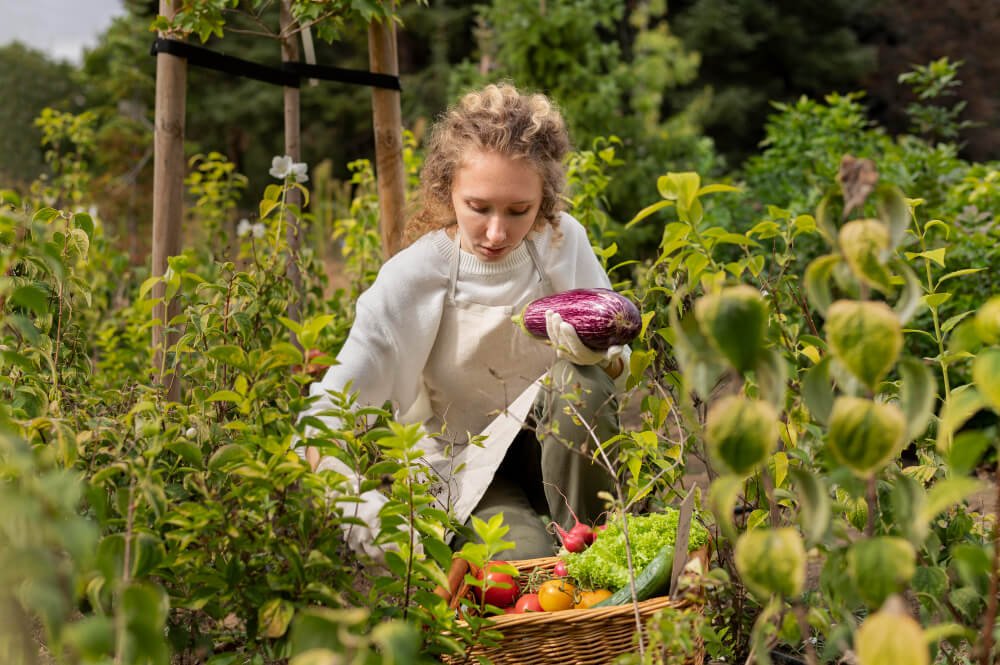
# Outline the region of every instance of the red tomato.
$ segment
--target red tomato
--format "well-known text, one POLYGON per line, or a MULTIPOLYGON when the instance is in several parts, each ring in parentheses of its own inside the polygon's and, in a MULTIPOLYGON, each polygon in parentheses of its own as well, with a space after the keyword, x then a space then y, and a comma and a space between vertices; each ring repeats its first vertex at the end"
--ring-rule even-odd
POLYGON ((477 596, 487 604, 503 608, 513 605, 519 593, 519 588, 515 579, 509 574, 495 570, 499 565, 509 565, 503 561, 492 561, 487 563, 477 576, 477 579, 485 581, 482 588, 476 587, 477 596))
POLYGON ((533 612, 539 612, 544 611, 539 601, 538 594, 532 593, 521 595, 515 604, 515 610, 518 613, 533 612))

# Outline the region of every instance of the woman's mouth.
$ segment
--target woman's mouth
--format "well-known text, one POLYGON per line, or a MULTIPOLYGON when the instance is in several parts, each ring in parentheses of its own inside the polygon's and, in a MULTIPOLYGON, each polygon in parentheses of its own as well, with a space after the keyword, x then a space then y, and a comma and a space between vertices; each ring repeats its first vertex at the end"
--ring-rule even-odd
POLYGON ((503 255, 506 251, 507 247, 494 248, 483 246, 479 246, 480 250, 485 257, 490 258, 497 258, 503 255))

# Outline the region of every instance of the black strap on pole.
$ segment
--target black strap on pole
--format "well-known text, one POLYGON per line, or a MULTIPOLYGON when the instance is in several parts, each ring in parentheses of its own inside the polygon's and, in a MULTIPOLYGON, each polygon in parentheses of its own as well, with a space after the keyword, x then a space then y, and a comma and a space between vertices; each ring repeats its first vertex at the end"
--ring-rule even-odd
POLYGON ((248 78, 286 87, 300 87, 301 79, 317 79, 396 90, 401 90, 399 78, 391 75, 328 66, 314 65, 298 62, 287 62, 280 68, 260 64, 215 52, 209 49, 178 40, 163 38, 156 38, 151 46, 150 54, 166 53, 187 59, 190 65, 211 69, 235 76, 248 78))

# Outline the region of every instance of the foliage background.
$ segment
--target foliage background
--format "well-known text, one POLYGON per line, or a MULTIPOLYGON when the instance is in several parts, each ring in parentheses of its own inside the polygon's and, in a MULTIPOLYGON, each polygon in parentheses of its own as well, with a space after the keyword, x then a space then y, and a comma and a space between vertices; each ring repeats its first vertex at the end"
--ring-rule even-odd
MULTIPOLYGON (((442 0, 403 5, 400 38, 407 173, 415 178, 426 125, 460 89, 506 78, 551 93, 567 112, 579 150, 570 158, 570 209, 583 223, 617 287, 643 303, 647 324, 632 359, 631 405, 637 425, 621 444, 624 465, 617 510, 657 509, 677 501, 695 462, 715 484, 698 500, 721 545, 708 586, 712 615, 658 620, 647 662, 666 662, 697 631, 714 657, 746 659, 748 651, 837 660, 890 590, 907 593, 911 612, 941 642, 934 655, 946 662, 968 662, 996 620, 995 517, 966 504, 973 476, 995 472, 996 398, 992 320, 1000 183, 995 144, 996 74, 970 40, 911 28, 947 7, 958 35, 995 24, 972 3, 820 3, 494 0, 480 5, 442 0), (904 357, 876 386, 859 387, 828 342, 815 266, 832 256, 848 264, 830 287, 844 299, 879 300, 855 273, 859 265, 919 276, 915 318, 906 321, 904 357), (902 403, 911 421, 930 418, 930 429, 868 478, 854 477, 826 448, 832 387, 840 395, 902 403), (729 476, 706 444, 706 411, 719 376, 744 399, 772 404, 785 428, 778 446, 747 479, 729 476), (836 242, 838 175, 844 154, 875 160, 882 180, 910 197, 885 223, 899 231, 889 253, 860 248, 862 263, 836 242), (783 584, 771 599, 746 590, 759 576, 733 555, 738 531, 792 526, 801 530, 820 574, 805 591, 783 584), (698 298, 715 297, 738 282, 749 283, 768 321, 750 365, 734 366, 694 314, 698 298), (913 573, 903 582, 886 573, 870 596, 846 535, 864 533, 876 555, 913 573)), ((151 383, 148 257, 153 59, 148 57, 148 3, 134 2, 75 71, 15 45, 0 50, 1 89, 31 91, 22 107, 4 102, 0 232, 0 392, 0 478, 4 505, 0 595, 0 646, 32 663, 39 643, 55 662, 309 663, 336 653, 365 662, 411 662, 496 638, 482 621, 459 625, 432 593, 451 560, 441 534, 456 525, 426 502, 426 479, 413 471, 416 435, 378 409, 359 419, 343 395, 344 428, 312 435, 365 477, 360 489, 335 474, 312 474, 287 452, 311 377, 304 349, 334 355, 349 330, 354 302, 380 266, 368 91, 328 85, 303 89, 303 135, 312 201, 303 211, 284 205, 289 186, 265 177, 270 157, 282 151, 280 89, 192 70, 188 90, 188 235, 165 280, 182 313, 170 324, 183 333, 172 353, 187 388, 182 403, 167 403, 151 383), (374 571, 343 549, 337 529, 351 524, 351 497, 376 487, 390 496, 379 538, 395 548, 384 569, 374 571), (286 214, 300 217, 311 242, 293 259, 283 243, 286 214), (299 291, 284 276, 292 259, 306 279, 299 291), (260 233, 236 234, 241 217, 259 226, 260 233), (301 321, 286 319, 289 303, 300 305, 301 321)), ((236 17, 206 44, 275 63, 277 44, 239 32, 249 26, 236 17)), ((318 45, 318 62, 365 68, 364 32, 345 30, 338 42, 318 45)), ((501 524, 475 524, 482 543, 464 553, 480 563, 503 552, 501 524)), ((884 217, 871 203, 855 214, 884 217)))

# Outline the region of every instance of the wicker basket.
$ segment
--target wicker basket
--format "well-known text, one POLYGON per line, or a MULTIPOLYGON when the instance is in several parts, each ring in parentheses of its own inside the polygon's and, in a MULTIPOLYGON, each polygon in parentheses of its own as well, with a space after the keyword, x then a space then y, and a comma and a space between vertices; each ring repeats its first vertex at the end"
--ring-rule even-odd
MULTIPOLYGON (((504 636, 497 647, 472 646, 466 657, 446 658, 445 663, 477 662, 477 657, 484 656, 496 665, 605 665, 621 654, 634 652, 635 617, 632 603, 627 605, 577 610, 501 615, 490 619, 504 636)), ((646 620, 658 610, 669 607, 697 612, 703 612, 703 606, 698 602, 661 596, 642 601, 638 605, 644 632, 646 620)), ((452 607, 457 607, 461 598, 470 593, 469 585, 462 581, 469 565, 457 559, 448 576, 452 588, 448 594, 452 607)), ((559 560, 555 557, 509 561, 523 576, 538 568, 551 571, 559 560)), ((696 652, 685 661, 686 665, 703 665, 704 650, 699 637, 696 652)))

